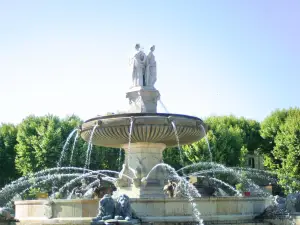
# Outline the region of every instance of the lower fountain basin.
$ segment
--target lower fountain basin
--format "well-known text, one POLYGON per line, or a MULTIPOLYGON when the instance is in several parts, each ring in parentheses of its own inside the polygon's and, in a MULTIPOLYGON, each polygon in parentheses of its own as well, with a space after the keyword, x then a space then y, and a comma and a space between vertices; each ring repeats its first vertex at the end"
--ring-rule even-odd
MULTIPOLYGON (((60 200, 27 200, 15 202, 16 210, 16 217, 21 221, 20 225, 45 224, 49 225, 66 224, 79 224, 90 225, 92 218, 97 216, 99 200, 94 199, 92 200, 78 199, 68 200, 62 199, 60 200)), ((200 218, 204 220, 205 224, 209 224, 210 221, 213 224, 248 224, 267 207, 271 204, 271 199, 256 197, 215 197, 207 198, 195 198, 196 207, 201 213, 200 218)), ((131 199, 131 205, 137 216, 141 220, 141 224, 153 224, 157 225, 166 224, 190 224, 195 223, 195 218, 193 215, 193 209, 190 202, 186 199, 181 198, 141 199, 131 199)))
POLYGON ((181 145, 196 142, 205 136, 205 131, 207 128, 203 121, 196 117, 177 114, 153 113, 133 113, 129 114, 117 114, 113 115, 96 117, 84 122, 81 127, 81 136, 85 141, 89 142, 92 131, 95 125, 98 125, 94 132, 92 139, 92 143, 93 145, 109 147, 121 147, 125 144, 128 144, 129 138, 129 132, 131 124, 133 120, 133 125, 131 139, 131 143, 138 143, 142 142, 155 143, 162 143, 169 147, 177 145, 177 140, 172 123, 173 122, 176 127, 178 137, 181 145))

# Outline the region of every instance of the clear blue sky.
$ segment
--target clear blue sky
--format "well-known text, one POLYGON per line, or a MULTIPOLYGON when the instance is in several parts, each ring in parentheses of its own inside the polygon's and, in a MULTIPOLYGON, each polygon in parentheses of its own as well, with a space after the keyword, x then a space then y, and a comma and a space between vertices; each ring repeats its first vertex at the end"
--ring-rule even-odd
POLYGON ((51 113, 62 117, 73 113, 86 120, 98 114, 126 109, 128 103, 124 95, 130 86, 131 78, 128 61, 136 42, 141 43, 147 52, 152 43, 156 45, 155 55, 158 63, 158 80, 156 86, 160 92, 164 103, 170 112, 193 115, 203 118, 212 115, 226 115, 231 114, 261 120, 276 108, 286 108, 300 105, 300 1, 296 0, 279 1, 273 0, 212 0, 208 1, 194 0, 177 1, 173 0, 140 1, 122 0, 92 1, 60 0, 28 1, 0 0, 0 122, 8 122, 17 123, 30 114, 41 115, 51 113))

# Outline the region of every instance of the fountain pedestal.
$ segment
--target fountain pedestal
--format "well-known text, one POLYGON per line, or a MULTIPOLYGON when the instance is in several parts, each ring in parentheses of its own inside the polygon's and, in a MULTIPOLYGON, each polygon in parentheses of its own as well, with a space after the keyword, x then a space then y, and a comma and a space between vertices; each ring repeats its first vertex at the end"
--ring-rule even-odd
POLYGON ((126 93, 126 98, 130 99, 129 100, 129 112, 132 113, 156 113, 157 111, 157 100, 158 102, 160 96, 159 91, 152 87, 142 86, 144 87, 134 87, 129 90, 130 91, 126 93))
POLYGON ((165 144, 161 143, 146 143, 143 142, 139 143, 124 144, 122 147, 125 149, 125 164, 120 174, 121 179, 125 181, 118 187, 118 191, 127 195, 132 198, 159 197, 159 198, 164 197, 163 188, 167 175, 162 167, 155 167, 155 165, 162 163, 162 153, 166 146, 165 144), (133 178, 133 180, 129 180, 126 176, 133 178))

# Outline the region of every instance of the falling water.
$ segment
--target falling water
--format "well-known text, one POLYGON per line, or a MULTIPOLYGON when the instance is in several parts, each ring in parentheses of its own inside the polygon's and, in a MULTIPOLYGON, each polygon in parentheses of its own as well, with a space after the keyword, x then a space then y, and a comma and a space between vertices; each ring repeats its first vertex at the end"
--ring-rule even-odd
POLYGON ((122 167, 122 148, 120 148, 119 153, 119 167, 118 165, 119 169, 119 171, 122 167))
POLYGON ((204 134, 204 138, 207 144, 210 158, 210 162, 212 162, 212 154, 209 142, 206 131, 203 125, 201 123, 200 126, 204 134))
POLYGON ((195 168, 199 166, 206 168, 222 168, 223 170, 224 166, 221 164, 220 164, 213 162, 197 162, 199 163, 194 163, 181 168, 182 169, 180 169, 176 172, 180 172, 179 171, 191 168, 195 168))
POLYGON ((197 204, 193 201, 195 200, 194 197, 198 197, 197 198, 201 197, 200 193, 198 191, 194 186, 194 185, 189 184, 189 182, 184 178, 180 177, 173 167, 169 166, 168 164, 160 163, 153 167, 144 179, 147 180, 152 172, 156 170, 159 167, 164 167, 165 170, 169 172, 169 178, 176 181, 182 185, 183 185, 182 189, 181 190, 187 197, 192 207, 193 214, 196 220, 199 225, 203 225, 203 221, 201 218, 201 214, 199 210, 197 208, 197 204))
POLYGON ((169 113, 169 112, 162 101, 159 99, 159 102, 165 112, 165 113, 169 113))
MULTIPOLYGON (((213 175, 216 173, 222 173, 229 174, 236 178, 239 182, 245 183, 249 188, 253 189, 256 193, 261 195, 264 196, 268 196, 269 194, 263 189, 256 184, 255 184, 253 180, 249 179, 248 177, 244 177, 241 172, 243 172, 249 175, 249 173, 254 171, 256 170, 248 170, 243 168, 235 167, 232 168, 228 167, 223 166, 225 165, 215 163, 213 162, 199 162, 182 168, 176 172, 182 171, 189 168, 196 168, 199 166, 206 168, 208 168, 207 170, 203 170, 187 174, 186 176, 190 175, 195 176, 199 176, 199 175, 212 173, 213 175)), ((267 179, 273 180, 274 178, 265 175, 264 178, 267 179)), ((255 178, 262 177, 258 174, 258 170, 256 176, 254 173, 255 178)))
POLYGON ((4 198, 6 199, 13 195, 21 189, 22 189, 27 186, 32 184, 32 181, 37 181, 43 179, 47 179, 47 178, 52 176, 53 174, 52 173, 56 174, 60 174, 71 171, 81 171, 85 170, 83 168, 71 167, 56 167, 58 168, 53 168, 40 171, 34 174, 28 176, 24 176, 4 186, 0 191, 0 201, 4 198))
POLYGON ((88 144, 88 148, 86 154, 86 160, 84 168, 85 168, 89 169, 90 163, 90 159, 93 145, 92 143, 92 139, 95 131, 98 126, 98 124, 94 126, 91 133, 88 144))
POLYGON ((76 177, 82 175, 80 174, 54 174, 51 176, 45 177, 45 179, 43 179, 40 181, 35 183, 31 186, 23 190, 22 192, 18 193, 21 197, 26 191, 27 191, 31 189, 32 188, 39 187, 41 185, 51 181, 55 179, 60 179, 64 177, 76 177))
POLYGON ((91 178, 96 179, 96 174, 100 174, 105 177, 103 179, 113 183, 116 178, 108 176, 111 174, 120 174, 116 171, 106 170, 100 170, 96 171, 86 170, 89 172, 84 174, 78 173, 80 171, 84 170, 83 168, 69 167, 60 167, 60 168, 45 170, 41 173, 36 173, 35 176, 26 178, 20 179, 18 183, 14 185, 8 185, 0 191, 0 202, 5 204, 5 203, 9 204, 13 199, 16 195, 16 193, 22 194, 31 188, 38 187, 48 182, 52 182, 55 180, 59 180, 62 178, 70 178, 75 177, 75 178, 65 183, 58 193, 62 193, 61 190, 65 189, 74 184, 79 180, 87 177, 91 178), (69 171, 72 170, 79 171, 74 173, 59 173, 65 171, 69 171), (52 173, 54 174, 49 174, 52 173))
POLYGON ((196 176, 200 178, 208 178, 208 179, 220 184, 226 187, 232 191, 239 196, 243 196, 242 195, 240 191, 235 189, 234 187, 227 183, 221 180, 214 177, 201 176, 200 174, 206 174, 210 172, 211 173, 216 171, 208 170, 206 171, 202 171, 197 173, 189 174, 188 175, 188 176, 193 175, 191 176, 196 176))
POLYGON ((132 117, 130 117, 130 125, 129 130, 128 145, 128 146, 127 162, 126 162, 128 166, 129 164, 130 158, 131 142, 133 127, 134 122, 134 118, 132 117))
POLYGON ((177 143, 178 150, 180 154, 180 160, 183 167, 184 164, 182 152, 182 150, 180 146, 180 142, 176 126, 174 121, 171 120, 171 122, 175 136, 177 143))
POLYGON ((72 164, 74 151, 78 137, 79 137, 79 132, 77 132, 74 140, 71 152, 70 161, 70 167, 72 164))
POLYGON ((75 132, 79 129, 77 128, 73 130, 69 135, 63 147, 63 149, 61 153, 60 158, 57 164, 57 167, 61 167, 62 160, 64 159, 68 144, 69 144, 70 140, 75 132))
MULTIPOLYGON (((87 173, 83 174, 68 182, 63 185, 59 190, 59 192, 64 192, 65 189, 68 188, 74 184, 78 181, 79 181, 84 178, 89 177, 94 177, 94 175, 99 175, 97 174, 103 175, 107 177, 108 177, 106 173, 111 173, 118 174, 120 173, 116 171, 106 170, 99 170, 97 171, 90 171, 87 173)), ((110 177, 111 181, 114 181, 115 179, 116 178, 110 177)), ((124 176, 132 180, 133 179, 125 175, 124 176)))
MULTIPOLYGON (((221 184, 222 185, 228 188, 239 196, 243 196, 242 195, 240 191, 235 189, 234 187, 227 183, 219 179, 213 177, 209 177, 209 179, 221 184)), ((205 177, 204 175, 203 177, 205 177)))

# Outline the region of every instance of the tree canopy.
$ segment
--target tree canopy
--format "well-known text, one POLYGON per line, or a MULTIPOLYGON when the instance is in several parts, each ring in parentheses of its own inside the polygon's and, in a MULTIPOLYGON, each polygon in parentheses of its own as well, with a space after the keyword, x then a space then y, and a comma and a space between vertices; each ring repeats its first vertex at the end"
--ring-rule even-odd
POLYGON ((0 129, 0 187, 7 183, 11 182, 12 181, 18 177, 18 173, 15 167, 15 162, 14 162, 16 154, 15 149, 15 147, 17 143, 17 129, 14 125, 10 124, 1 124, 0 129))
POLYGON ((209 127, 209 131, 207 132, 207 140, 204 138, 199 141, 192 144, 183 146, 185 154, 190 161, 194 163, 201 161, 212 161, 224 164, 228 166, 235 166, 244 165, 245 157, 248 152, 252 153, 260 148, 262 143, 262 139, 259 132, 260 128, 260 124, 256 121, 243 118, 239 118, 232 116, 214 116, 206 119, 205 122, 209 127), (208 140, 212 154, 210 156, 207 141, 208 140))
POLYGON ((300 190, 300 186, 296 180, 300 180, 300 109, 296 108, 291 108, 287 110, 276 110, 262 122, 261 135, 266 140, 266 144, 264 148, 265 162, 265 166, 269 169, 277 172, 279 178, 279 182, 287 192, 292 192, 298 190, 300 190))
MULTIPOLYGON (((82 121, 77 116, 72 116, 61 119, 56 116, 50 115, 40 117, 30 116, 24 119, 18 127, 16 150, 16 168, 22 175, 26 175, 30 173, 49 168, 56 167, 59 160, 66 140, 69 135, 82 121)), ((116 170, 119 166, 117 160, 121 150, 93 146, 93 150, 91 154, 90 169, 109 169, 116 170), (112 159, 112 158, 116 159, 115 163, 112 159)), ((86 153, 88 146, 80 137, 78 139, 72 155, 71 149, 73 146, 75 135, 66 148, 65 154, 62 160, 62 166, 79 166, 84 167, 86 160, 86 153)))
MULTIPOLYGON (((207 140, 204 138, 197 142, 182 146, 179 150, 177 147, 167 148, 163 153, 163 161, 178 169, 189 164, 204 161, 211 161, 231 166, 245 166, 246 155, 257 153, 263 155, 265 168, 277 172, 279 179, 279 183, 285 188, 286 192, 300 190, 300 185, 296 181, 300 179, 300 108, 291 108, 289 109, 279 109, 274 111, 261 122, 240 117, 231 116, 214 116, 207 118, 204 122, 208 125, 207 140), (210 144, 210 153, 208 148, 210 144)), ((75 130, 83 121, 75 115, 63 118, 52 115, 40 116, 27 116, 19 125, 5 124, 0 125, 0 187, 22 175, 27 175, 45 169, 55 167, 60 159, 62 150, 69 135, 74 130, 74 134, 65 149, 64 156, 61 161, 61 166, 72 166, 85 167, 88 144, 78 136, 74 151, 72 151, 76 134, 75 130)), ((119 149, 93 146, 90 163, 90 169, 96 170, 101 169, 120 170, 124 159, 124 151, 119 149)))

